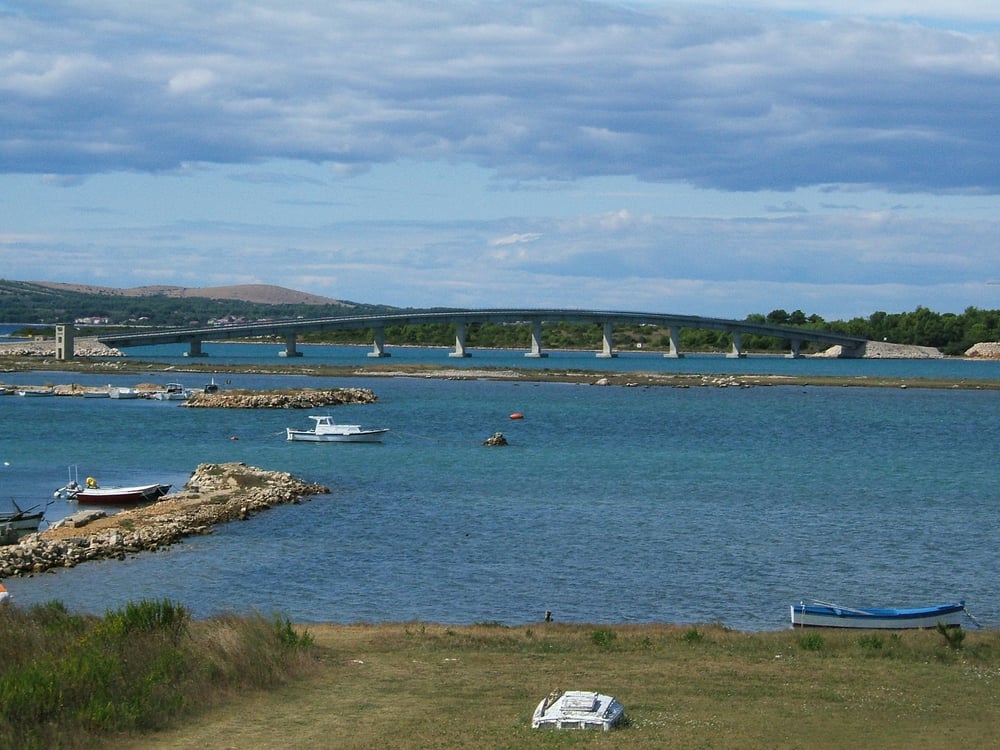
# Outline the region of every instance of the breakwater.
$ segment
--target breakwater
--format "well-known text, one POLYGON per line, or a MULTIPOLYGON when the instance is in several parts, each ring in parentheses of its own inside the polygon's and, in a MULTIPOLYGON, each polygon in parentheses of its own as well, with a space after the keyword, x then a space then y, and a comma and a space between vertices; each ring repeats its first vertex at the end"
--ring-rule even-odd
POLYGON ((67 518, 45 531, 23 537, 18 544, 0 547, 0 578, 29 575, 56 568, 70 568, 88 560, 119 559, 146 551, 155 551, 190 536, 210 533, 216 524, 245 519, 279 504, 296 503, 309 496, 329 493, 328 487, 304 481, 286 472, 269 471, 239 463, 199 465, 182 492, 168 495, 156 503, 107 515, 81 513, 67 518))

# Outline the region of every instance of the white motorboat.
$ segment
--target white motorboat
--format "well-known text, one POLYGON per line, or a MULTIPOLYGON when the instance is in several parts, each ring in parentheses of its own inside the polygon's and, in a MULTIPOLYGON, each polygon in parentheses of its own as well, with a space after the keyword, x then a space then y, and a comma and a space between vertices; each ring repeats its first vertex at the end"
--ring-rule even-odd
POLYGON ((164 401, 180 401, 187 400, 191 393, 179 383, 167 383, 164 391, 158 391, 153 394, 153 399, 164 401))
POLYGON ((115 387, 109 389, 108 394, 111 399, 137 399, 140 397, 140 393, 137 389, 128 387, 115 387))
POLYGON ((321 442, 338 442, 371 443, 381 442, 383 435, 389 431, 387 428, 365 429, 359 425, 343 424, 334 423, 331 416, 309 416, 315 423, 313 429, 301 430, 286 428, 287 441, 321 442))

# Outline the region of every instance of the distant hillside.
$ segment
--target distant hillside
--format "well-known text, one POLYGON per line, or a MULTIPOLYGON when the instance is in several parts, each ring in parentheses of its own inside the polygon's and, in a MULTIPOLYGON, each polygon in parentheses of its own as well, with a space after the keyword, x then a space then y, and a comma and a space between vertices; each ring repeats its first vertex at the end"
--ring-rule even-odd
POLYGON ((34 281, 26 283, 57 290, 91 295, 136 297, 161 296, 172 298, 185 298, 192 297, 225 300, 234 300, 267 305, 336 305, 353 306, 339 300, 297 291, 274 285, 257 284, 195 288, 164 285, 156 285, 127 288, 119 288, 45 281, 34 281))
POLYGON ((334 299, 265 284, 197 288, 173 286, 147 286, 128 289, 47 281, 25 282, 0 279, 0 323, 17 323, 43 325, 101 319, 114 326, 125 325, 180 326, 223 320, 254 320, 333 316, 347 314, 376 314, 393 308, 334 299))

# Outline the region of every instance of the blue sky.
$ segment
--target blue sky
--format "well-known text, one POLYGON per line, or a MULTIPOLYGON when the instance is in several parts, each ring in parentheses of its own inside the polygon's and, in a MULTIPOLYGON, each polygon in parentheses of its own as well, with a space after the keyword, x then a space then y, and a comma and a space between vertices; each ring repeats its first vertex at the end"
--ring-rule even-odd
POLYGON ((0 278, 132 287, 164 284, 192 287, 269 283, 339 299, 412 307, 576 307, 735 317, 782 308, 839 319, 927 307, 940 312, 1000 308, 1000 3, 973 1, 736 0, 732 2, 580 2, 576 0, 396 2, 182 0, 153 4, 108 0, 0 2, 0 278))

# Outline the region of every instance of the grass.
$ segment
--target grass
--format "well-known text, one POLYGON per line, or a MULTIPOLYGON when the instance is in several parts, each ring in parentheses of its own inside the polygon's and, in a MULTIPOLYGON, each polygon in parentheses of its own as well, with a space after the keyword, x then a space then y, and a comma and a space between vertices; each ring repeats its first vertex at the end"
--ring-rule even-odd
POLYGON ((9 605, 0 607, 0 749, 23 750, 58 748, 75 749, 105 746, 113 738, 165 728, 182 718, 228 700, 244 690, 270 688, 297 671, 311 643, 307 634, 298 634, 282 620, 223 617, 193 623, 183 607, 168 601, 141 601, 109 612, 102 618, 71 615, 58 601, 24 610, 9 605))
MULTIPOLYGON (((683 626, 651 625, 621 626, 538 623, 518 628, 489 623, 460 627, 420 623, 310 626, 304 631, 280 620, 224 618, 192 623, 165 605, 144 604, 138 613, 113 614, 91 623, 57 610, 2 615, 0 632, 4 685, 10 680, 7 658, 12 650, 38 647, 48 638, 65 660, 91 642, 113 643, 130 634, 158 645, 138 661, 147 677, 131 687, 133 698, 108 716, 116 722, 101 731, 73 722, 33 744, 0 740, 2 747, 103 747, 129 750, 252 747, 264 750, 295 747, 384 748, 794 748, 991 746, 1000 720, 1000 631, 969 631, 960 638, 931 630, 898 632, 793 630, 747 634, 714 625, 683 626), (530 729, 530 716, 537 702, 555 688, 599 691, 616 697, 625 704, 629 725, 608 733, 530 729), (153 703, 152 720, 132 721, 128 706, 153 703)), ((76 673, 71 670, 41 683, 47 690, 76 673)), ((117 652, 132 671, 136 661, 129 649, 117 652)), ((0 703, 6 717, 10 707, 5 696, 0 703)))
POLYGON ((488 623, 464 628, 414 623, 390 625, 310 626, 321 668, 308 676, 203 715, 176 729, 143 737, 127 748, 320 747, 357 748, 781 748, 990 746, 1000 717, 996 693, 1000 679, 1000 632, 970 632, 958 650, 933 630, 887 634, 824 631, 819 640, 802 631, 744 634, 716 626, 584 626, 542 623, 513 629, 488 623), (607 734, 530 730, 530 716, 537 702, 554 688, 595 690, 615 696, 625 704, 630 726, 607 734))

